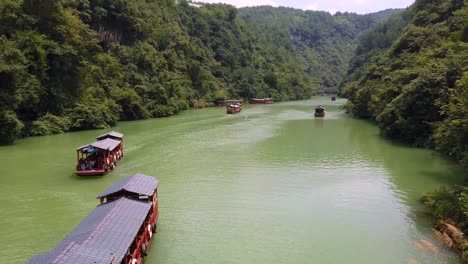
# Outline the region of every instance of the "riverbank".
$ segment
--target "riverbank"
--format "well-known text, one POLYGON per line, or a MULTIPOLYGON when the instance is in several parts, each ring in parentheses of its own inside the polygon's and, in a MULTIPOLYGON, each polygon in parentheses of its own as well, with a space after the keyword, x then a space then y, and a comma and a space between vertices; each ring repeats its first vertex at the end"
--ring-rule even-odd
POLYGON ((432 214, 435 220, 435 225, 433 230, 435 235, 443 245, 460 253, 463 263, 468 263, 468 241, 465 234, 468 234, 468 187, 464 186, 458 186, 451 188, 443 188, 427 193, 421 200, 432 209, 432 214))
POLYGON ((154 111, 150 114, 142 115, 135 115, 131 118, 122 119, 120 115, 122 111, 119 106, 111 107, 114 111, 108 111, 104 102, 102 108, 97 104, 95 105, 96 109, 85 105, 80 105, 75 108, 66 115, 58 116, 48 113, 34 121, 23 123, 13 117, 13 113, 8 117, 2 117, 0 114, 0 124, 3 124, 8 129, 8 133, 3 133, 0 129, 0 133, 3 137, 0 138, 0 145, 5 145, 12 144, 17 140, 37 136, 45 136, 80 131, 103 129, 114 127, 120 122, 125 121, 135 121, 153 118, 159 118, 173 116, 185 110, 192 110, 210 107, 214 107, 215 103, 201 99, 197 100, 191 100, 189 103, 184 101, 170 102, 166 105, 158 105, 154 107, 154 111))

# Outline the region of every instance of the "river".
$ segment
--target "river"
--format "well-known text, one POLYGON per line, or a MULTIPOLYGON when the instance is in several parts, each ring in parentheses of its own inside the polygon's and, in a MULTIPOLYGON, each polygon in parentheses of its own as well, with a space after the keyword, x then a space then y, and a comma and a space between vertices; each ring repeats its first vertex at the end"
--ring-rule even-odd
POLYGON ((418 200, 423 193, 439 187, 463 183, 463 176, 458 167, 435 152, 407 147, 381 138, 376 126, 368 122, 348 117, 338 108, 345 100, 330 101, 330 97, 316 97, 310 100, 266 105, 247 105, 240 114, 226 116, 224 107, 187 111, 173 117, 120 123, 114 130, 125 134, 125 156, 114 171, 102 177, 78 178, 74 173, 76 155, 75 148, 90 142, 98 135, 110 130, 97 130, 23 139, 10 146, 0 147, 0 246, 0 263, 24 263, 32 256, 53 249, 97 204, 96 195, 117 180, 137 172, 157 177, 159 181, 160 220, 157 235, 145 262, 151 264, 205 263, 267 264, 274 263, 387 264, 404 263, 411 258, 423 263, 460 263, 456 255, 441 248, 437 255, 426 247, 418 249, 424 240, 435 244, 427 211, 418 200), (327 110, 326 118, 313 118, 313 109, 316 104, 324 104, 327 110))

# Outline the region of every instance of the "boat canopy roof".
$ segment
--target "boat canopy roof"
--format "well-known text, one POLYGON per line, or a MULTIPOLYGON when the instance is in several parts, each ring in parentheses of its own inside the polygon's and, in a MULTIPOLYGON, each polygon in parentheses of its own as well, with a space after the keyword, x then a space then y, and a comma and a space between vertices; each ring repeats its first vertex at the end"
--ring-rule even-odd
POLYGON ((121 141, 112 139, 111 138, 108 138, 101 140, 82 146, 76 149, 77 151, 80 150, 88 148, 95 148, 105 150, 109 150, 111 151, 118 147, 121 143, 121 141))
POLYGON ((121 263, 128 249, 134 240, 150 209, 153 204, 147 202, 135 200, 123 197, 117 200, 97 206, 70 234, 53 249, 46 253, 32 257, 27 264, 71 263, 78 264, 84 264, 95 263, 100 264, 121 263))
POLYGON ((99 194, 97 198, 105 197, 119 192, 124 191, 141 195, 145 195, 150 196, 154 194, 158 184, 158 180, 151 176, 146 176, 146 175, 138 173, 127 177, 119 181, 112 185, 100 194, 99 194))
POLYGON ((114 131, 110 131, 112 132, 109 132, 105 134, 101 135, 96 138, 97 140, 101 140, 108 137, 112 137, 120 139, 122 139, 124 135, 120 133, 114 131))

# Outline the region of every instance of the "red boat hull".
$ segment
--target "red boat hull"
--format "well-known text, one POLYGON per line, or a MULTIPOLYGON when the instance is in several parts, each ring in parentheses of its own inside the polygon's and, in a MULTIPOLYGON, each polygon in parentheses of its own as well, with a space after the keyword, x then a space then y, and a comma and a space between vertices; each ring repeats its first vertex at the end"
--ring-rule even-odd
POLYGON ((103 175, 107 173, 105 170, 84 170, 80 171, 76 171, 76 174, 79 176, 90 176, 103 175))

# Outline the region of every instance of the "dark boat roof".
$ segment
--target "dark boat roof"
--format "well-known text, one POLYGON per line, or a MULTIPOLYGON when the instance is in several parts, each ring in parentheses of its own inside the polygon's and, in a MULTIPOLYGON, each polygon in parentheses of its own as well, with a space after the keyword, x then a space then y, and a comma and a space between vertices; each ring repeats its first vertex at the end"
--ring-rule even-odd
POLYGON ((113 150, 122 143, 120 142, 122 141, 111 139, 112 138, 108 138, 101 140, 85 145, 82 146, 76 149, 76 150, 80 150, 85 148, 92 147, 105 150, 113 150))
POLYGON ((97 206, 71 233, 53 249, 46 253, 32 257, 27 264, 32 264, 65 263, 84 264, 96 263, 99 264, 109 264, 113 255, 114 258, 113 263, 121 263, 128 249, 136 236, 148 213, 152 205, 151 203, 142 201, 134 200, 124 197, 117 200, 97 206))
POLYGON ((120 133, 114 131, 110 131, 112 132, 109 132, 105 134, 101 135, 95 138, 98 140, 105 138, 111 136, 109 137, 113 137, 117 138, 122 139, 124 135, 120 133))
POLYGON ((97 198, 105 197, 109 195, 123 191, 125 191, 141 195, 146 195, 150 196, 153 195, 158 184, 158 180, 151 176, 146 176, 146 175, 138 173, 127 177, 117 182, 108 188, 100 194, 99 194, 97 198))

